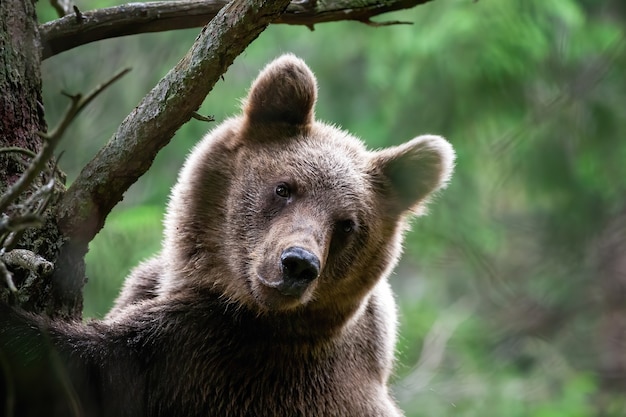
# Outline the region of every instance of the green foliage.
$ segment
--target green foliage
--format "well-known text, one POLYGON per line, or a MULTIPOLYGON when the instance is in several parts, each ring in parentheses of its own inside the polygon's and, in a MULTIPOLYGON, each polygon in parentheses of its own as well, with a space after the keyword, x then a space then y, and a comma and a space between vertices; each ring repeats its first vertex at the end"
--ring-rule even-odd
MULTIPOLYGON (((392 281, 400 298, 401 327, 395 391, 407 416, 485 416, 528 417, 624 416, 626 405, 617 385, 603 371, 626 372, 611 351, 612 335, 620 332, 610 317, 626 318, 626 299, 618 275, 611 274, 624 252, 609 246, 626 240, 626 230, 613 230, 611 225, 626 211, 626 94, 626 61, 625 46, 626 9, 619 0, 500 0, 496 1, 437 0, 411 10, 384 16, 380 20, 414 21, 414 25, 373 28, 351 22, 318 25, 313 33, 303 27, 272 25, 232 66, 199 111, 221 120, 238 111, 238 101, 260 68, 274 57, 288 50, 304 58, 318 76, 320 88, 317 115, 362 137, 373 148, 394 145, 426 132, 448 136, 458 153, 457 171, 448 189, 432 203, 428 217, 415 220, 406 242, 404 259, 392 281)), ((198 30, 111 39, 67 52, 44 62, 44 100, 50 126, 66 106, 58 90, 86 91, 121 67, 132 66, 134 71, 108 91, 76 122, 65 141, 66 153, 61 162, 71 180, 148 90, 185 53, 198 30)), ((158 157, 150 171, 129 192, 92 245, 87 259, 89 279, 85 294, 86 316, 104 315, 129 269, 159 250, 162 212, 167 195, 187 152, 211 126, 192 119, 158 157)), ((48 5, 40 1, 37 8, 51 19, 48 5)), ((99 7, 112 3, 101 1, 88 6, 99 7)))

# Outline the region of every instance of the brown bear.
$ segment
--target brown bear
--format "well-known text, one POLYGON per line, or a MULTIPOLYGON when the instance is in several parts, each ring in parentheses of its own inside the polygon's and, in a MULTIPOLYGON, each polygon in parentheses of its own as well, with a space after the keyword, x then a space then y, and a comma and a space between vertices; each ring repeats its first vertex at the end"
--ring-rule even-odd
MULTIPOLYGON (((0 352, 5 378, 6 400, 19 415, 34 413, 33 388, 37 366, 44 366, 59 384, 55 406, 46 405, 46 415, 143 416, 338 416, 373 417, 402 416, 387 387, 393 364, 396 323, 395 305, 387 278, 400 256, 402 237, 411 214, 421 214, 430 195, 447 184, 453 168, 454 153, 449 143, 439 136, 420 136, 400 146, 376 151, 367 150, 360 140, 339 129, 315 120, 316 79, 303 61, 289 54, 270 63, 255 80, 243 106, 243 114, 222 123, 204 138, 191 153, 172 192, 166 216, 163 247, 159 255, 133 271, 111 313, 103 320, 80 324, 46 320, 4 308, 1 313, 0 352)), ((53 398, 49 392, 39 393, 40 398, 53 398)))

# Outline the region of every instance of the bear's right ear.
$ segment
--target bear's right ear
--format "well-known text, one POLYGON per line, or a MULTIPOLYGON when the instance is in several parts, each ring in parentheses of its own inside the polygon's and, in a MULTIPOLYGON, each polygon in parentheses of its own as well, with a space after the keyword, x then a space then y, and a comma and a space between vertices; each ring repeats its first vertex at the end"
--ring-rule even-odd
POLYGON ((314 118, 314 107, 317 96, 317 85, 315 77, 304 61, 291 54, 285 54, 268 64, 261 72, 252 85, 243 107, 244 115, 251 124, 262 123, 285 123, 293 125, 306 125, 312 123, 314 118))
POLYGON ((418 215, 422 214, 429 196, 438 190, 446 186, 453 172, 455 155, 453 148, 443 137, 432 135, 422 135, 402 145, 377 151, 371 160, 369 166, 369 172, 377 189, 381 192, 385 202, 394 215, 398 215, 407 211, 411 211, 418 215))

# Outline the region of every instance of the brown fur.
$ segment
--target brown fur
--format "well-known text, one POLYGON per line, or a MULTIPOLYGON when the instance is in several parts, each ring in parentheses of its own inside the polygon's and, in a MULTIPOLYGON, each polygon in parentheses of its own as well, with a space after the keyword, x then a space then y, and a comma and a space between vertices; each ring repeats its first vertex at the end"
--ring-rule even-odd
POLYGON ((402 416, 386 386, 392 369, 396 327, 395 308, 387 277, 398 259, 408 214, 421 212, 427 197, 446 184, 451 174, 454 156, 451 146, 438 136, 421 136, 401 146, 373 152, 348 133, 315 120, 316 79, 306 65, 297 58, 287 54, 268 65, 254 83, 244 105, 243 115, 224 122, 197 145, 190 155, 173 190, 165 222, 165 236, 162 253, 133 272, 114 308, 104 321, 81 326, 58 323, 43 323, 80 386, 78 395, 94 415, 221 416, 402 416), (302 284, 287 288, 285 253, 295 246, 319 262, 319 270, 302 284))

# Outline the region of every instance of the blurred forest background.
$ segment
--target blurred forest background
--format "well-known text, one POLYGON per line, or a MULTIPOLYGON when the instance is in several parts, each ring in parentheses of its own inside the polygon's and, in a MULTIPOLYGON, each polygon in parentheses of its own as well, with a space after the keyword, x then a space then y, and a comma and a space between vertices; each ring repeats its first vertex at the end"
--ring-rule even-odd
MULTIPOLYGON (((431 206, 429 216, 417 219, 407 241, 404 257, 392 280, 398 298, 401 321, 398 364, 394 384, 395 395, 408 416, 524 416, 543 417, 626 416, 626 126, 626 3, 622 0, 437 0, 412 10, 381 16, 378 20, 403 20, 414 24, 374 28, 352 22, 321 24, 312 32, 305 27, 272 25, 241 55, 206 100, 199 113, 216 117, 212 125, 192 119, 160 154, 149 172, 128 192, 91 245, 87 260, 89 282, 85 290, 85 317, 105 315, 131 267, 160 250, 164 204, 188 151, 208 129, 239 110, 239 100, 263 65, 285 51, 303 57, 319 78, 318 118, 337 124, 362 138, 373 148, 398 144, 424 132, 447 136, 458 152, 458 165, 451 185, 431 206)), ((59 147, 65 151, 60 162, 70 182, 150 88, 186 53, 199 29, 113 39, 84 46, 43 61, 44 95, 48 124, 55 125, 68 101, 59 92, 85 92, 128 65, 134 71, 103 93, 75 122, 59 147)), ((114 0, 76 0, 81 11, 122 3, 114 0)), ((41 22, 56 17, 48 2, 39 1, 38 11, 41 22)))

